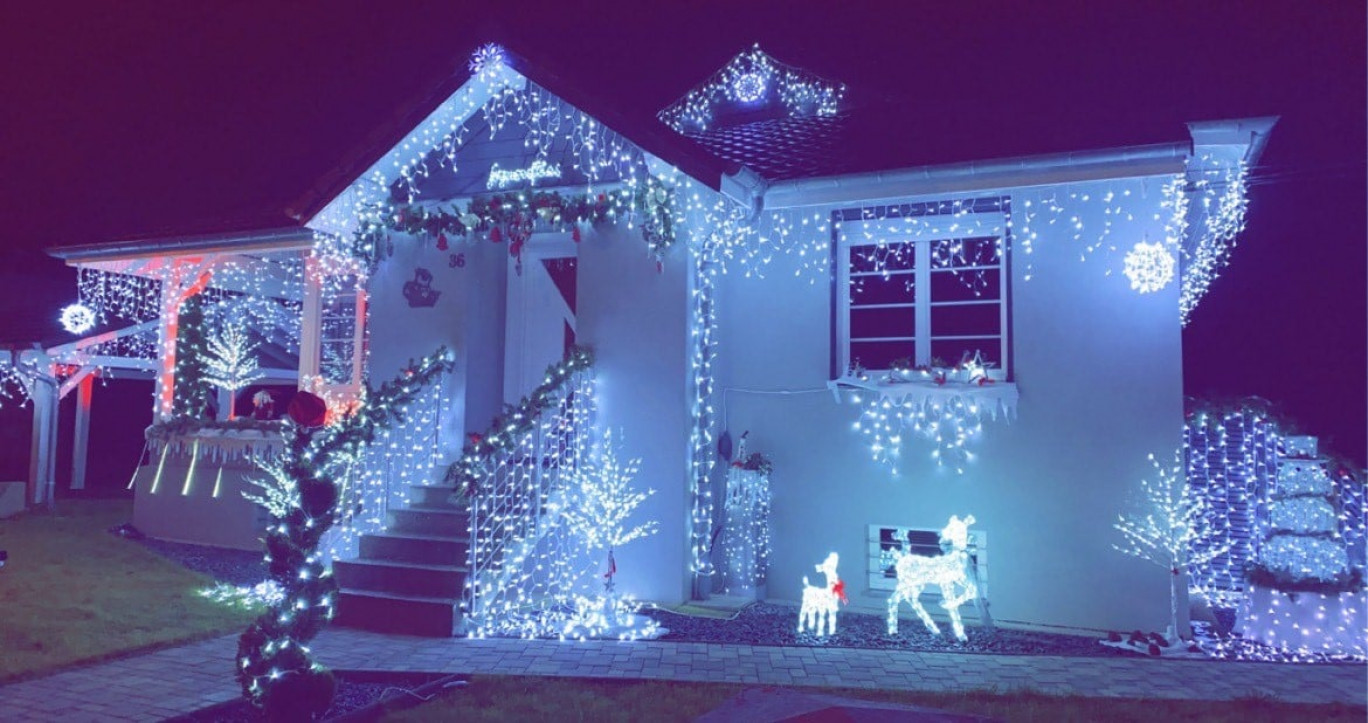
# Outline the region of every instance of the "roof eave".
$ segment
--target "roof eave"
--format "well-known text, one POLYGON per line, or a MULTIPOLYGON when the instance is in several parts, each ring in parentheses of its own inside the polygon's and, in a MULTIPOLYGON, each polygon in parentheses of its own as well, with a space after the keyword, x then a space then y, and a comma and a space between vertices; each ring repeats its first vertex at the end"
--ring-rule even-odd
POLYGON ((1003 188, 1038 186, 1126 177, 1137 177, 1181 173, 1191 152, 1190 143, 1166 143, 1067 153, 985 160, 942 165, 911 167, 856 174, 778 181, 765 192, 765 208, 773 209, 857 202, 932 194, 944 194, 1003 188))
POLYGON ((270 229, 191 236, 176 236, 105 243, 64 246, 47 249, 47 253, 72 266, 102 262, 166 256, 190 256, 228 252, 305 250, 312 247, 315 232, 305 227, 282 227, 270 229))

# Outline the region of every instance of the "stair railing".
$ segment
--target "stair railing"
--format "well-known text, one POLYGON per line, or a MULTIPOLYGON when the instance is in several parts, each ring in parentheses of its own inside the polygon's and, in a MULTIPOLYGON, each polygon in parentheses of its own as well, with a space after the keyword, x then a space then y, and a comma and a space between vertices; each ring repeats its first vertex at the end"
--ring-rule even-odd
POLYGON ((555 391, 554 403, 545 405, 533 421, 485 459, 476 472, 469 497, 470 535, 466 605, 469 632, 477 636, 510 630, 518 621, 559 596, 558 586, 568 562, 557 532, 558 510, 563 506, 569 483, 589 451, 594 403, 593 373, 586 369, 573 372, 555 391))

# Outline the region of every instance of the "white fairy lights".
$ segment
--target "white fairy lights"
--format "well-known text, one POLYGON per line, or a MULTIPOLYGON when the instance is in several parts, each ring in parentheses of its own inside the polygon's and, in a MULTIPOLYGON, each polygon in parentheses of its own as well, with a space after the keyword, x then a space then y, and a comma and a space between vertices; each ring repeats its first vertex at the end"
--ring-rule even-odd
POLYGON ((1143 294, 1159 291, 1168 285, 1174 277, 1175 259, 1162 244, 1142 242, 1137 243, 1126 255, 1124 272, 1131 284, 1131 288, 1143 294))
POLYGON ((706 131, 712 124, 716 115, 728 101, 748 106, 770 101, 779 104, 789 116, 833 116, 840 111, 845 92, 845 85, 826 81, 805 71, 781 63, 762 51, 757 45, 750 50, 740 53, 707 80, 658 114, 660 120, 678 132, 686 134, 706 131))
MULTIPOLYGON (((962 519, 953 514, 939 536, 944 554, 937 556, 922 556, 897 547, 889 551, 897 578, 896 587, 887 604, 887 631, 890 636, 897 634, 899 626, 898 614, 900 605, 907 601, 931 634, 939 636, 940 630, 920 602, 920 596, 926 588, 933 586, 938 588, 942 598, 941 605, 950 616, 954 637, 963 642, 967 639, 959 609, 964 603, 976 600, 979 595, 978 587, 971 569, 972 564, 968 550, 969 541, 968 527, 976 521, 972 514, 962 519)), ((900 539, 906 540, 905 531, 899 531, 900 539)))
POLYGON ((66 331, 73 334, 83 334, 93 329, 96 324, 96 314, 92 309, 80 303, 74 303, 63 308, 60 313, 59 321, 66 331))

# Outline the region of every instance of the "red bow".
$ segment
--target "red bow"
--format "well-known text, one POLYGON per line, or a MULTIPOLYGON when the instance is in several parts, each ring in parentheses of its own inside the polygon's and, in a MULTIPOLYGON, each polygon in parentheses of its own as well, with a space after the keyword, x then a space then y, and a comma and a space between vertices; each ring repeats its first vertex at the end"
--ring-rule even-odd
POLYGON ((848 598, 845 592, 845 583, 838 578, 832 586, 831 591, 840 599, 843 604, 848 604, 848 598))

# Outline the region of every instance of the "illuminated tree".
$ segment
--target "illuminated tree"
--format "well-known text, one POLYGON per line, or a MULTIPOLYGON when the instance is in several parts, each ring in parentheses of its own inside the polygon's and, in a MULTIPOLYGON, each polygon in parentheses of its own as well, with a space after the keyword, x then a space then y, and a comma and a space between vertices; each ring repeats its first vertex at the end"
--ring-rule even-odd
POLYGON ((206 381, 229 392, 228 418, 232 420, 236 392, 246 387, 261 377, 255 354, 259 345, 252 342, 246 330, 235 324, 226 324, 218 335, 208 339, 204 360, 206 381))
POLYGON ((1166 468, 1160 465, 1152 454, 1148 456, 1155 469, 1156 480, 1142 479, 1143 510, 1127 515, 1119 515, 1114 527, 1125 537, 1125 545, 1112 545, 1118 551, 1149 561, 1169 571, 1171 599, 1170 638, 1175 640, 1179 637, 1178 616, 1178 601, 1183 577, 1190 567, 1205 564, 1228 551, 1229 544, 1213 544, 1193 545, 1198 540, 1206 541, 1215 533, 1214 510, 1207 499, 1187 484, 1180 452, 1175 452, 1173 467, 1166 468))

